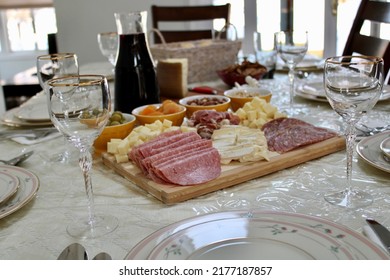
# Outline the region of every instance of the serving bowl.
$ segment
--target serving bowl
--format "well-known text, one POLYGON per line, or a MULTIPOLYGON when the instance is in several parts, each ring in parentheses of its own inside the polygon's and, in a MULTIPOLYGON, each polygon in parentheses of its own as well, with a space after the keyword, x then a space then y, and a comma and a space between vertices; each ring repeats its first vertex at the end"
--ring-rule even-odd
POLYGON ((244 87, 240 88, 236 88, 225 91, 224 94, 225 96, 230 98, 231 102, 230 101, 231 108, 233 111, 237 111, 238 109, 243 107, 245 103, 250 102, 252 101, 254 97, 257 97, 263 99, 268 102, 270 102, 272 96, 272 92, 268 89, 264 88, 244 87))
POLYGON ((152 106, 158 109, 159 108, 164 104, 160 103, 158 104, 154 104, 146 105, 135 108, 132 112, 132 114, 136 117, 137 121, 140 125, 150 124, 156 122, 154 121, 160 120, 162 123, 165 119, 171 121, 173 126, 180 126, 183 122, 184 118, 186 114, 186 107, 179 104, 175 104, 179 107, 179 111, 174 113, 154 114, 143 114, 143 113, 148 106, 152 106))
POLYGON ((218 75, 224 83, 232 87, 236 85, 236 83, 240 85, 246 84, 245 77, 249 76, 257 80, 261 79, 267 72, 267 68, 263 65, 258 63, 254 63, 247 61, 245 61, 240 64, 235 64, 223 69, 216 71, 218 75))
POLYGON ((112 139, 123 139, 128 136, 134 127, 135 126, 136 120, 135 116, 134 116, 130 114, 122 113, 122 114, 125 119, 125 123, 114 125, 106 126, 103 130, 99 137, 95 140, 94 145, 95 149, 102 150, 106 150, 107 146, 107 143, 112 139))
POLYGON ((186 97, 179 100, 179 104, 186 107, 187 110, 186 113, 187 118, 190 118, 195 111, 202 110, 213 110, 222 112, 228 110, 230 106, 230 98, 226 96, 218 95, 208 95, 195 95, 186 97))

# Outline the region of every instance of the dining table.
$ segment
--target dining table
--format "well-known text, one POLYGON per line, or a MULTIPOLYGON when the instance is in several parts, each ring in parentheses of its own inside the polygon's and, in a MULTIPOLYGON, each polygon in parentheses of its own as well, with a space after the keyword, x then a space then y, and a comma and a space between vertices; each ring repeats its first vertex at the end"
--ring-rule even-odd
MULTIPOLYGON (((317 158, 224 188, 175 203, 165 203, 103 163, 102 154, 93 150, 93 160, 92 177, 94 200, 96 212, 108 213, 118 219, 119 225, 114 231, 104 236, 91 239, 78 239, 70 236, 66 231, 67 225, 84 214, 87 218, 87 197, 85 193, 83 177, 78 164, 77 151, 72 149, 70 160, 66 162, 53 162, 47 159, 47 153, 58 153, 63 150, 64 138, 59 134, 42 141, 32 141, 25 143, 11 139, 0 140, 0 159, 8 159, 27 151, 34 151, 33 155, 16 168, 27 171, 21 175, 24 185, 35 184, 35 188, 25 201, 14 200, 14 205, 5 208, 0 205, 0 260, 55 260, 67 245, 78 242, 85 247, 90 259, 102 252, 106 252, 115 260, 125 260, 135 246, 155 232, 172 224, 185 220, 212 214, 239 211, 245 212, 260 211, 279 213, 293 213, 322 218, 344 226, 362 236, 366 218, 373 218, 390 229, 390 167, 386 170, 377 167, 355 151, 353 159, 352 183, 354 188, 368 192, 374 199, 372 204, 363 208, 351 209, 329 204, 324 198, 325 194, 345 189, 346 181, 346 150, 342 149, 317 158)), ((326 100, 300 93, 294 97, 295 106, 302 109, 301 113, 295 117, 321 127, 329 128, 343 136, 344 126, 341 117, 334 112, 326 100)), ((286 71, 276 72, 273 79, 264 79, 259 81, 260 86, 266 87, 272 91, 271 103, 281 110, 289 104, 289 84, 286 71)), ((390 123, 390 98, 385 98, 377 103, 374 108, 363 117, 361 122, 368 124, 380 121, 390 123)), ((321 81, 322 75, 320 70, 296 79, 296 92, 305 82, 317 80, 321 81)), ((229 89, 220 79, 194 83, 193 86, 208 86, 223 91, 229 89)), ((2 122, 0 132, 22 129, 2 122)), ((372 136, 360 135, 355 143, 356 145, 372 136)), ((89 69, 99 70, 99 64, 95 64, 89 69)), ((112 96, 114 90, 111 86, 112 96)))

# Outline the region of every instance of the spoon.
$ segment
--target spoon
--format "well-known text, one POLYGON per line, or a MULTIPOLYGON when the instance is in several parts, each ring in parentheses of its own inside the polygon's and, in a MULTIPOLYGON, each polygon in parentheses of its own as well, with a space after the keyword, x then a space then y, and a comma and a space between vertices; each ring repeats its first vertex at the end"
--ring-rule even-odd
POLYGON ((29 158, 33 153, 33 151, 32 151, 25 153, 14 158, 9 160, 0 160, 1 163, 8 165, 17 165, 22 162, 29 158))
POLYGON ((78 243, 74 243, 69 245, 61 252, 62 253, 58 256, 57 260, 88 260, 88 256, 85 247, 78 243))
POLYGON ((108 253, 102 252, 98 254, 92 259, 95 260, 112 260, 112 258, 108 253))

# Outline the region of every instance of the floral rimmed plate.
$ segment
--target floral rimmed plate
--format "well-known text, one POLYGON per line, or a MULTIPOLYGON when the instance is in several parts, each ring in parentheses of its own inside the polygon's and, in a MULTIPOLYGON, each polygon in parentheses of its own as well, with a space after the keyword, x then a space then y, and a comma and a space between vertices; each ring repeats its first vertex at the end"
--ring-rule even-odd
POLYGON ((2 204, 0 206, 0 219, 5 217, 13 213, 21 208, 27 204, 34 197, 37 192, 39 188, 39 179, 35 174, 30 171, 20 167, 10 166, 0 165, 0 171, 18 177, 20 185, 18 191, 10 198, 2 204))
POLYGON ((386 131, 372 136, 367 137, 363 139, 357 144, 356 149, 359 156, 365 161, 369 164, 377 168, 390 173, 390 162, 386 161, 380 147, 381 142, 386 138, 390 137, 390 131, 386 131))
MULTIPOLYGON (((296 95, 306 99, 319 101, 321 102, 325 102, 327 103, 328 101, 326 97, 322 80, 316 80, 318 79, 315 80, 306 82, 301 84, 297 86, 296 91, 296 95)), ((379 101, 384 101, 390 99, 390 85, 384 85, 383 88, 379 101)))
POLYGON ((19 185, 19 181, 18 177, 6 172, 0 171, 0 204, 4 202, 10 198, 11 196, 15 194, 18 189, 19 185))
POLYGON ((198 217, 172 225, 153 234, 139 244, 143 244, 135 247, 136 254, 134 250, 128 254, 128 258, 146 257, 148 259, 389 259, 388 255, 375 244, 362 235, 343 226, 321 218, 293 213, 254 211, 249 212, 241 211, 211 214, 198 217))

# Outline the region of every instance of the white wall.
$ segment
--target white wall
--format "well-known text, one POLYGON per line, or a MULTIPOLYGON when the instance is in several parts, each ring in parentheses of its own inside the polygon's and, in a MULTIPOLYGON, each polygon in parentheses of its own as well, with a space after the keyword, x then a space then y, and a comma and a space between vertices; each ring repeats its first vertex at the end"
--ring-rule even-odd
POLYGON ((153 4, 166 6, 171 5, 175 6, 182 5, 198 5, 211 3, 211 0, 153 0, 113 0, 109 1, 105 0, 54 0, 54 4, 56 11, 58 32, 57 37, 59 51, 64 52, 72 52, 76 53, 81 64, 99 61, 105 61, 99 50, 97 43, 97 33, 107 31, 116 31, 116 26, 114 18, 114 12, 138 11, 143 10, 148 11, 148 28, 151 29, 151 17, 150 6, 153 4))

